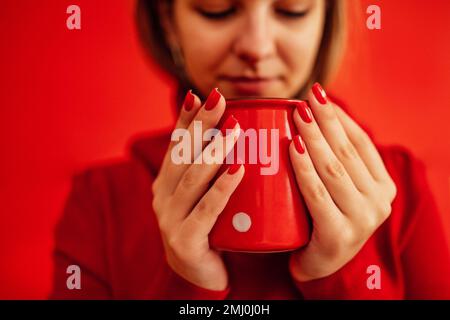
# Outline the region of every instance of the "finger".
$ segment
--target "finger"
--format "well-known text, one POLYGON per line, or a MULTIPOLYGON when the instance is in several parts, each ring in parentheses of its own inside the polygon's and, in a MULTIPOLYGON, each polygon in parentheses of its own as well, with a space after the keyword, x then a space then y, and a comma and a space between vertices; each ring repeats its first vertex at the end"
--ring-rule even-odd
POLYGON ((185 171, 178 184, 172 196, 176 200, 174 206, 175 215, 180 219, 184 219, 191 211, 199 199, 202 197, 209 187, 209 183, 214 177, 224 162, 224 159, 233 148, 240 133, 239 124, 236 121, 230 129, 234 130, 226 136, 219 134, 215 138, 204 150, 198 157, 202 159, 201 163, 194 163, 185 171))
POLYGON ((342 216, 327 189, 318 175, 309 155, 306 147, 300 135, 296 135, 290 145, 289 152, 291 161, 298 186, 312 217, 315 228, 319 226, 319 230, 325 230, 334 225, 336 220, 342 216))
MULTIPOLYGON (((200 98, 191 91, 193 90, 189 90, 186 95, 180 111, 180 113, 175 126, 175 129, 187 129, 195 117, 202 105, 200 98)), ((175 140, 170 142, 168 150, 170 150, 174 147, 172 146, 177 143, 175 140)))
MULTIPOLYGON (((186 94, 182 105, 180 111, 179 117, 176 122, 175 129, 186 129, 192 121, 201 106, 201 101, 198 96, 193 93, 190 89, 186 94)), ((165 172, 168 162, 170 162, 170 152, 176 143, 175 141, 171 141, 168 147, 162 163, 160 168, 160 172, 165 172)), ((162 185, 166 185, 163 182, 162 185)))
MULTIPOLYGON (((327 98, 325 103, 320 103, 311 89, 308 97, 310 102, 311 110, 314 115, 314 119, 318 124, 321 131, 334 153, 344 166, 357 189, 364 194, 370 194, 374 188, 375 181, 371 174, 347 135, 336 113, 335 109, 327 98)), ((302 119, 307 120, 308 110, 308 104, 305 102, 300 104, 298 109, 302 119)))
POLYGON ((225 207, 228 202, 230 197, 236 189, 240 182, 241 182, 245 172, 244 165, 240 164, 234 164, 217 179, 213 185, 197 204, 190 215, 186 218, 185 223, 187 227, 186 229, 191 231, 190 234, 194 239, 194 241, 208 241, 208 236, 217 220, 218 217, 225 207))
MULTIPOLYGON (((226 100, 216 87, 211 92, 207 99, 189 125, 187 129, 189 133, 190 137, 194 138, 195 136, 204 135, 205 131, 216 127, 222 117, 226 107, 226 100)), ((210 142, 208 141, 202 141, 201 145, 196 145, 195 139, 191 139, 191 151, 190 163, 183 166, 186 169, 202 151, 205 146, 210 142)), ((211 134, 210 141, 212 136, 211 134)))
POLYGON ((164 185, 168 194, 173 193, 181 177, 202 151, 205 146, 210 141, 204 141, 203 136, 206 131, 216 127, 220 120, 225 110, 226 102, 224 98, 217 89, 213 89, 206 101, 200 108, 189 124, 186 128, 177 128, 172 134, 171 140, 176 140, 172 144, 166 155, 166 159, 164 169, 164 185), (186 158, 184 154, 182 156, 182 163, 179 162, 180 153, 174 148, 179 144, 188 146, 182 150, 189 153, 186 158))
POLYGON ((294 121, 299 132, 304 141, 315 168, 319 176, 336 204, 343 213, 354 213, 363 199, 362 195, 356 187, 342 163, 336 156, 320 130, 316 122, 312 120, 309 124, 300 119, 299 111, 294 111, 294 121))
POLYGON ((355 147, 374 179, 379 182, 390 182, 391 178, 377 149, 366 132, 337 105, 333 105, 337 114, 350 140, 355 147))
POLYGON ((175 128, 186 128, 189 126, 202 104, 200 98, 191 91, 193 90, 189 90, 186 95, 181 109, 179 117, 176 124, 175 128))

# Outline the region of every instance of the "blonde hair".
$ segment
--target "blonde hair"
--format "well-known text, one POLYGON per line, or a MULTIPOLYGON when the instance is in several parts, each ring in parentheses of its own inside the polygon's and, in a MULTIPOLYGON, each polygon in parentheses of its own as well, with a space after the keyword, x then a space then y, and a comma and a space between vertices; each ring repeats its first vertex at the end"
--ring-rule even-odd
MULTIPOLYGON (((194 87, 190 82, 183 68, 177 60, 177 56, 173 51, 167 41, 160 15, 160 7, 161 3, 166 4, 170 11, 174 0, 138 0, 136 11, 136 19, 140 38, 142 43, 149 54, 159 65, 166 72, 173 76, 179 84, 177 101, 181 101, 184 94, 189 89, 194 87)), ((315 64, 310 76, 304 85, 293 98, 302 98, 313 83, 318 82, 324 85, 330 82, 336 71, 341 59, 343 53, 346 36, 346 0, 326 0, 327 4, 324 29, 319 51, 315 64)))

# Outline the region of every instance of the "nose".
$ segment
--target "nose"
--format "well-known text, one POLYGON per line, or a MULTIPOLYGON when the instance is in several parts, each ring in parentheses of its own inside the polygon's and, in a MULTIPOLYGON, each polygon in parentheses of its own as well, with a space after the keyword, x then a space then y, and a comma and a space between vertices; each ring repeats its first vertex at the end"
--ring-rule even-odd
POLYGON ((250 13, 243 19, 242 29, 238 30, 234 46, 234 52, 239 58, 249 64, 254 64, 261 60, 265 59, 274 53, 276 45, 270 25, 269 17, 263 10, 256 11, 256 10, 250 13))

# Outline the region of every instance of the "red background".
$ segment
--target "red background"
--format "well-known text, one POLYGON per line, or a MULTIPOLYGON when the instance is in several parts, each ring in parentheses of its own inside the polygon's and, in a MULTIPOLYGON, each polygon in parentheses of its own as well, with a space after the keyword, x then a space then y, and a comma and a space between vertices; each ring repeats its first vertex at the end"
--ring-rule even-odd
MULTIPOLYGON (((133 20, 133 1, 81 0, 74 1, 50 0, 43 1, 21 0, 3 0, 0 12, 0 36, 2 47, 0 53, 1 78, 0 87, 0 219, 0 298, 45 298, 50 289, 52 268, 51 259, 53 228, 59 216, 70 186, 70 179, 73 174, 92 163, 123 155, 128 140, 134 133, 153 130, 170 125, 174 119, 169 107, 172 102, 173 84, 145 58, 137 40, 133 20), (66 27, 66 7, 75 3, 82 9, 82 31, 69 31, 66 27)), ((448 123, 450 116, 450 2, 445 0, 426 1, 422 0, 373 1, 361 0, 360 19, 353 19, 349 50, 337 79, 330 89, 349 104, 355 115, 370 127, 381 143, 399 143, 408 147, 427 163, 431 182, 448 229, 450 225, 450 139, 448 123), (365 28, 365 8, 371 4, 379 4, 382 10, 382 30, 370 31, 365 28)))

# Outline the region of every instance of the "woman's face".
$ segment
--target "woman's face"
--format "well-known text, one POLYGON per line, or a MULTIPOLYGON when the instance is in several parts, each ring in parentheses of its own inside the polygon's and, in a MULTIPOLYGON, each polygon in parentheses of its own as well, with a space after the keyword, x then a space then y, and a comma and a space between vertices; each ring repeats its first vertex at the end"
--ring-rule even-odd
POLYGON ((202 95, 207 96, 211 88, 218 87, 226 98, 235 98, 245 96, 292 97, 304 86, 312 71, 321 41, 325 18, 326 0, 174 0, 173 22, 170 26, 171 39, 182 49, 186 71, 192 82, 202 95))

